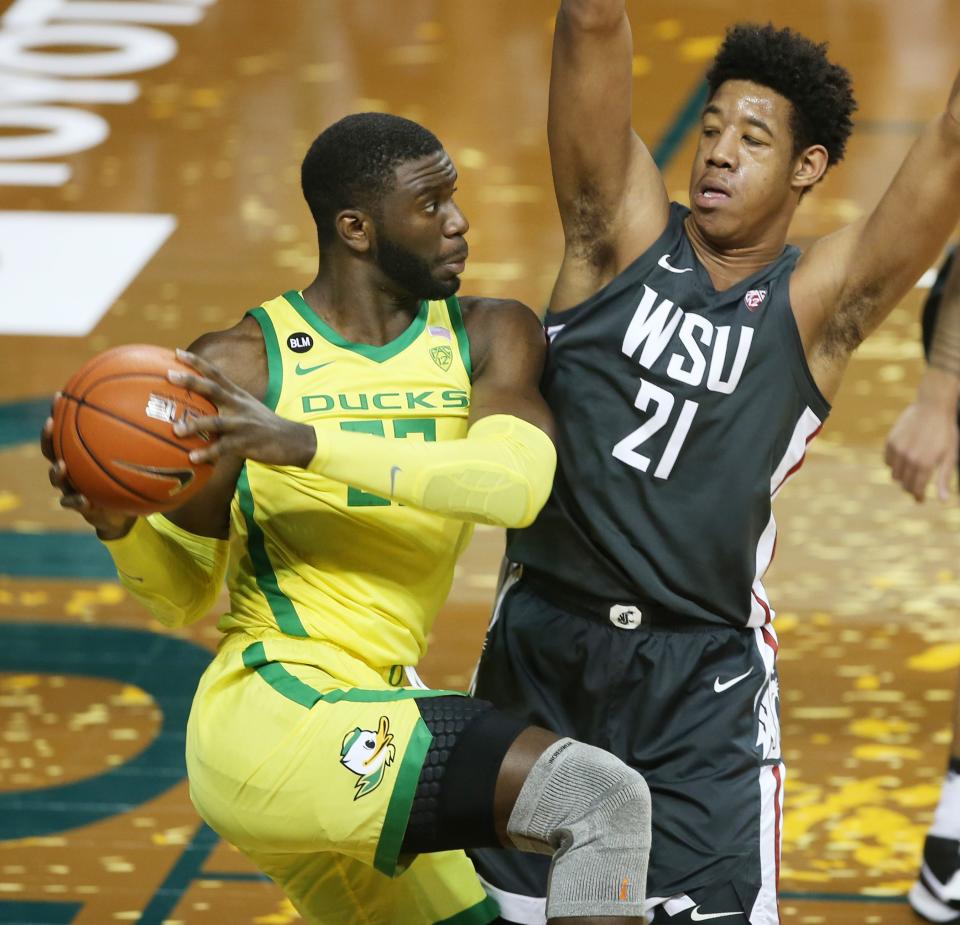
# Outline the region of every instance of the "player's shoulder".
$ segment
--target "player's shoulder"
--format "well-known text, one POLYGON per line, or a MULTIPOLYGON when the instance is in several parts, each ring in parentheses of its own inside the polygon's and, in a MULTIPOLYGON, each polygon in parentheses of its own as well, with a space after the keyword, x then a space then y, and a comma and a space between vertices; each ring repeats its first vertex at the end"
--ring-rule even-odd
POLYGON ((541 320, 529 306, 517 300, 465 296, 459 299, 468 336, 475 375, 479 375, 486 366, 488 360, 495 355, 508 363, 511 356, 517 362, 529 365, 543 362, 546 344, 544 331, 541 320))
POLYGON ((252 316, 246 315, 233 326, 222 330, 208 332, 201 335, 189 346, 190 350, 215 365, 238 385, 259 397, 265 394, 268 377, 267 355, 260 326, 252 316))
POLYGON ((493 336, 499 337, 533 335, 542 338, 542 321, 533 309, 519 300, 472 296, 464 296, 459 299, 465 325, 472 338, 474 329, 481 329, 493 336))

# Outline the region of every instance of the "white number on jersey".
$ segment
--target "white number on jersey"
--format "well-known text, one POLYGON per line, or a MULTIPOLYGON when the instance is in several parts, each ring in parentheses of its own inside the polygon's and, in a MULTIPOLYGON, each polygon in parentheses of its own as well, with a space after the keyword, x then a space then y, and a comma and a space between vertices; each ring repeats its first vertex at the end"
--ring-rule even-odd
MULTIPOLYGON (((643 379, 634 406, 646 413, 652 401, 655 407, 650 417, 638 428, 619 441, 612 450, 612 455, 622 462, 643 472, 647 471, 652 460, 647 456, 637 452, 638 448, 669 423, 675 402, 674 396, 666 390, 643 379)), ((653 472, 654 477, 665 479, 670 475, 699 406, 697 402, 685 400, 662 455, 653 472)))

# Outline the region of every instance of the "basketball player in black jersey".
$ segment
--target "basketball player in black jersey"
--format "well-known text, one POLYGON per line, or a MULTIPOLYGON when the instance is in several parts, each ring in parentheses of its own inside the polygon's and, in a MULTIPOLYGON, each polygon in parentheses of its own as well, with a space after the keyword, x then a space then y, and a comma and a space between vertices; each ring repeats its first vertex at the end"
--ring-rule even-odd
MULTIPOLYGON (((925 303, 922 317, 923 343, 928 362, 913 403, 904 410, 890 432, 885 446, 885 459, 895 480, 918 501, 924 500, 930 480, 936 478, 937 495, 944 501, 949 497, 951 479, 958 466, 958 438, 960 434, 960 264, 954 252, 943 265, 925 303)), ((920 873, 908 896, 912 909, 931 922, 960 923, 960 687, 954 705, 953 734, 947 770, 932 825, 926 837, 920 873)))
MULTIPOLYGON (((555 30, 548 129, 554 179, 566 248, 545 321, 552 343, 541 387, 557 419, 558 469, 551 498, 533 525, 509 536, 507 573, 478 670, 476 693, 525 719, 612 750, 644 774, 653 794, 653 839, 647 898, 656 925, 708 921, 770 925, 779 921, 777 898, 784 779, 773 612, 762 582, 777 537, 770 500, 803 462, 806 444, 820 429, 851 353, 935 260, 960 214, 960 80, 949 94, 946 109, 925 127, 872 214, 800 251, 786 244, 787 229, 801 200, 843 155, 855 106, 847 72, 827 60, 824 48, 793 32, 746 24, 731 28, 712 65, 689 187, 690 209, 671 202, 653 158, 631 127, 633 43, 624 0, 562 0, 555 30)), ((514 854, 477 852, 474 861, 508 922, 541 923, 546 866, 514 854)))

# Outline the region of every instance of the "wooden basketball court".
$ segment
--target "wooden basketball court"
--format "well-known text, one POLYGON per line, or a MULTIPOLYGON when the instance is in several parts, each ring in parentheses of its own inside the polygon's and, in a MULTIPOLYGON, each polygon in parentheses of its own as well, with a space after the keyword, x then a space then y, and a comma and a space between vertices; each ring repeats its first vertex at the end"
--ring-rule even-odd
MULTIPOLYGON (((59 510, 36 441, 51 395, 80 363, 109 346, 133 341, 184 346, 201 332, 233 324, 248 307, 312 280, 316 260, 313 227, 298 187, 300 158, 321 128, 352 110, 383 109, 420 120, 440 136, 460 170, 459 202, 473 224, 464 291, 545 303, 562 247, 545 145, 546 89, 554 0, 163 0, 76 4, 74 12, 34 0, 0 2, 0 924, 283 925, 299 920, 280 892, 200 823, 188 800, 182 756, 185 721, 195 683, 218 639, 213 619, 170 633, 148 618, 114 581, 109 560, 80 520, 59 510)), ((881 460, 882 440, 921 372, 917 316, 924 289, 916 290, 856 356, 835 409, 801 474, 777 503, 781 543, 767 586, 779 611, 783 730, 789 772, 782 879, 784 922, 905 924, 916 920, 905 902, 946 762, 951 704, 960 656, 960 509, 956 503, 917 505, 891 484, 881 460)), ((801 245, 874 205, 919 126, 942 106, 960 60, 960 6, 953 0, 810 0, 806 3, 649 0, 631 3, 636 43, 635 124, 664 166, 670 191, 684 199, 704 66, 730 18, 772 19, 830 42, 834 57, 852 69, 861 110, 846 160, 802 206, 791 237, 801 245)), ((466 687, 482 638, 503 539, 498 530, 480 530, 459 571, 422 672, 431 686, 466 687)))

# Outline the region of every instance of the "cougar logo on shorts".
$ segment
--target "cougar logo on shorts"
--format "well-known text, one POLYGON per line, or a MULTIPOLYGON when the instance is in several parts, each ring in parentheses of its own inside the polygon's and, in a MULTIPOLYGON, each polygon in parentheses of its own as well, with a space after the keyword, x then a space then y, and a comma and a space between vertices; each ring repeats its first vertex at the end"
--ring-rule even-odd
POLYGON ((779 700, 779 682, 775 673, 756 696, 754 707, 756 714, 758 733, 756 744, 762 751, 763 760, 781 760, 779 700))
POLYGON ((356 791, 354 800, 364 796, 376 789, 383 780, 385 769, 394 763, 397 748, 393 743, 393 736, 389 731, 389 719, 381 715, 377 731, 367 730, 356 727, 345 736, 341 750, 341 764, 359 777, 355 785, 356 791))

